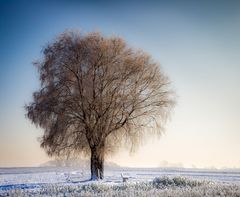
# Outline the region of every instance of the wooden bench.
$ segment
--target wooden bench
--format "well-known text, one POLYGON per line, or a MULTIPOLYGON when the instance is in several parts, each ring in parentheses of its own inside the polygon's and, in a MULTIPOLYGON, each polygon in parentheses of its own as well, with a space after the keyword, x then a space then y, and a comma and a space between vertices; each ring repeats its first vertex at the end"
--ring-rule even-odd
POLYGON ((123 180, 123 182, 128 182, 126 181, 130 178, 129 177, 125 175, 124 176, 122 172, 121 175, 121 176, 123 180))
POLYGON ((78 173, 80 172, 67 172, 69 173, 64 173, 65 179, 66 177, 67 182, 75 182, 80 181, 83 176, 83 173, 82 172, 78 173))

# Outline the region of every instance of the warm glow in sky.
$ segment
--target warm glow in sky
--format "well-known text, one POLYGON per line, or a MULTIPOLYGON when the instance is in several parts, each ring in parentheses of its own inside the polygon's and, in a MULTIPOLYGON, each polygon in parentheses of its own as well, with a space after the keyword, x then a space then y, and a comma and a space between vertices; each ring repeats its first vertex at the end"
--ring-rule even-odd
POLYGON ((166 126, 166 132, 161 138, 148 140, 134 155, 130 155, 125 150, 109 159, 123 166, 142 167, 173 166, 196 167, 240 167, 240 43, 240 1, 225 1, 219 0, 207 1, 145 1, 145 3, 138 1, 130 3, 126 1, 110 2, 87 1, 83 4, 79 1, 11 1, 0 1, 0 123, 0 167, 21 166, 36 166, 49 160, 42 149, 40 149, 37 139, 42 133, 41 129, 35 127, 25 117, 24 105, 31 101, 32 92, 39 88, 37 71, 32 62, 41 57, 41 50, 44 45, 66 29, 79 29, 85 32, 100 30, 105 36, 114 35, 122 36, 130 46, 142 49, 152 55, 155 60, 159 62, 170 78, 178 95, 177 104, 171 119, 166 126))

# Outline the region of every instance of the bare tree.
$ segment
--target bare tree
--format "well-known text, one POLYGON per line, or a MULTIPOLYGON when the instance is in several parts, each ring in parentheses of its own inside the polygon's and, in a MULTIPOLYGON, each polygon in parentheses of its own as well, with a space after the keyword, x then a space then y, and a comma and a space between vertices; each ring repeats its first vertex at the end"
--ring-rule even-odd
POLYGON ((169 87, 169 80, 163 73, 159 65, 152 60, 150 56, 142 51, 133 49, 127 46, 123 39, 116 37, 105 38, 99 33, 82 34, 75 31, 67 31, 62 34, 44 48, 42 60, 34 63, 37 67, 40 75, 41 88, 33 94, 33 102, 26 106, 27 116, 33 123, 43 129, 44 133, 41 141, 41 145, 50 156, 58 156, 85 153, 91 155, 91 179, 103 179, 103 170, 104 156, 111 151, 115 151, 124 141, 128 144, 137 145, 145 133, 160 133, 163 131, 162 126, 168 116, 170 110, 174 103, 173 93, 169 87))

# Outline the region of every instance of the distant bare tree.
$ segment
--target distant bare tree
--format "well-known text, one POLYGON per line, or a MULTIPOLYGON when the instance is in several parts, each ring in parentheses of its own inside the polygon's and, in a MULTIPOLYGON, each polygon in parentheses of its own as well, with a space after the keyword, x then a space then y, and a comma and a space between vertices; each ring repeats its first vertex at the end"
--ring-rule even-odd
POLYGON ((91 179, 103 179, 103 169, 104 157, 110 151, 114 151, 125 142, 132 145, 137 145, 143 137, 145 133, 156 133, 161 134, 163 130, 162 126, 168 116, 170 110, 174 103, 173 93, 169 87, 169 80, 163 73, 159 65, 152 60, 150 56, 142 51, 129 48, 126 44, 123 39, 116 37, 105 38, 101 34, 96 32, 83 35, 75 31, 66 31, 45 47, 43 51, 43 59, 35 63, 38 69, 40 75, 41 89, 33 94, 33 102, 26 106, 27 116, 33 123, 44 130, 44 134, 41 140, 41 145, 50 156, 58 156, 85 153, 91 155, 91 179))

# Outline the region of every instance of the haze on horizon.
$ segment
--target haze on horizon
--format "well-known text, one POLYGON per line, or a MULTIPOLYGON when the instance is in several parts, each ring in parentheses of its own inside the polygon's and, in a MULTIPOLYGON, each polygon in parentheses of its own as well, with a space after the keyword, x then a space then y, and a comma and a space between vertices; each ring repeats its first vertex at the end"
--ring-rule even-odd
POLYGON ((39 86, 37 70, 31 63, 41 57, 42 46, 53 40, 55 36, 67 29, 78 29, 84 32, 98 30, 107 36, 115 35, 123 37, 130 46, 142 49, 152 55, 153 59, 159 62, 171 80, 178 96, 176 105, 171 120, 167 123, 165 134, 158 139, 149 139, 134 155, 129 155, 128 151, 123 151, 107 159, 122 166, 139 167, 157 167, 161 165, 191 167, 240 168, 240 101, 240 93, 239 89, 240 81, 240 1, 215 0, 210 1, 149 1, 144 3, 140 1, 103 2, 91 1, 86 2, 76 1, 16 1, 0 1, 0 44, 0 146, 0 167, 25 166, 36 166, 49 160, 36 139, 42 135, 41 129, 35 127, 25 117, 24 105, 32 100, 32 94, 39 86))

